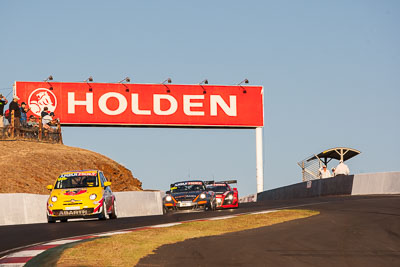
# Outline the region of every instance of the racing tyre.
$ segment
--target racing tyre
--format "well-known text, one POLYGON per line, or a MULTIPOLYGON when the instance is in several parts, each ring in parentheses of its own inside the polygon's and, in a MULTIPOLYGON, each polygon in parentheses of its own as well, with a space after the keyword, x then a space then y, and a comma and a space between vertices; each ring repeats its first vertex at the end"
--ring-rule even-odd
POLYGON ((114 200, 111 214, 109 216, 110 219, 117 219, 117 202, 114 200))
POLYGON ((216 210, 216 203, 215 200, 212 204, 212 206, 211 210, 214 211, 216 210))
POLYGON ((99 220, 106 220, 106 219, 105 204, 103 204, 102 208, 101 206, 102 211, 99 216, 99 220))
POLYGON ((48 223, 55 223, 56 221, 56 220, 49 216, 47 216, 48 223))

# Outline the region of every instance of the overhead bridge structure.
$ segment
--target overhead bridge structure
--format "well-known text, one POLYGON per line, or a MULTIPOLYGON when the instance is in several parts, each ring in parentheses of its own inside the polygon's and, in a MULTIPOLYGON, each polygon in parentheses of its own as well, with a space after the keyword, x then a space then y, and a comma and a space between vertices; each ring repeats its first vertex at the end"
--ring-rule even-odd
POLYGON ((83 82, 56 82, 49 79, 42 82, 34 82, 16 81, 13 88, 14 94, 27 104, 31 109, 27 115, 40 116, 45 107, 59 118, 62 126, 141 127, 170 127, 196 128, 255 129, 256 143, 256 168, 257 192, 263 191, 263 135, 262 129, 264 125, 264 92, 262 86, 236 85, 225 85, 195 84, 188 85, 164 83, 158 84, 141 84, 123 83, 126 79, 118 83, 92 83, 93 79, 89 79, 83 82))

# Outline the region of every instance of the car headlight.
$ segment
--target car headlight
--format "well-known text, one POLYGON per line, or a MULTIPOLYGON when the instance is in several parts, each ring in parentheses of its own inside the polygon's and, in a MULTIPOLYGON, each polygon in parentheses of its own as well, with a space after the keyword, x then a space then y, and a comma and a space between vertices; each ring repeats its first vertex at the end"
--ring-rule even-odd
POLYGON ((97 196, 96 194, 91 194, 89 198, 91 199, 89 200, 94 200, 98 197, 97 196))
POLYGON ((222 200, 219 198, 216 199, 217 203, 220 203, 222 200))
POLYGON ((201 200, 202 199, 206 198, 206 194, 205 193, 201 193, 200 196, 201 200))
POLYGON ((165 200, 166 198, 166 201, 171 201, 172 199, 172 197, 170 196, 166 196, 165 200))
POLYGON ((233 195, 232 194, 228 196, 228 199, 231 200, 233 199, 233 195))
POLYGON ((51 199, 52 202, 56 202, 58 198, 56 196, 52 196, 51 199))

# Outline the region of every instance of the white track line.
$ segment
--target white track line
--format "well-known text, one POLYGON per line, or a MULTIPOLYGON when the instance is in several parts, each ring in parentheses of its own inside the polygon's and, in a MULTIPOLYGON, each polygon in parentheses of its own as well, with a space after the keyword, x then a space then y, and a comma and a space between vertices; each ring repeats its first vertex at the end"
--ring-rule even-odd
POLYGON ((4 264, 0 264, 0 267, 21 267, 25 265, 27 263, 2 263, 4 264))
POLYGON ((169 223, 156 225, 150 226, 149 227, 153 228, 157 228, 172 227, 173 226, 182 224, 182 222, 177 222, 175 223, 169 223))
POLYGON ((130 233, 130 231, 118 231, 116 232, 112 232, 100 234, 92 235, 95 237, 99 237, 110 236, 114 235, 123 234, 130 233))
POLYGON ((72 239, 74 240, 68 239, 64 239, 66 240, 51 241, 53 242, 46 243, 43 245, 61 245, 70 243, 79 241, 80 240, 76 240, 72 239))
POLYGON ((33 257, 45 251, 46 250, 25 250, 23 251, 17 252, 10 255, 9 257, 33 257))

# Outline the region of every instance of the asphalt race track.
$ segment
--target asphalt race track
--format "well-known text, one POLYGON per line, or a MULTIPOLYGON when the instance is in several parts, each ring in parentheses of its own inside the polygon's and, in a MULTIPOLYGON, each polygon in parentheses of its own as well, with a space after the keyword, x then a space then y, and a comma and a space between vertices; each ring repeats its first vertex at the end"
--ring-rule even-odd
POLYGON ((309 218, 261 228, 218 236, 193 239, 171 245, 162 246, 154 254, 142 259, 137 266, 325 266, 400 266, 400 196, 385 197, 352 198, 338 199, 328 203, 307 206, 307 209, 319 210, 321 214, 309 218))
POLYGON ((174 265, 178 264, 193 265, 250 265, 263 266, 267 265, 276 266, 322 266, 400 266, 400 196, 358 196, 356 197, 328 197, 254 203, 242 205, 239 209, 213 212, 205 212, 170 214, 163 216, 153 216, 124 218, 102 221, 95 220, 77 221, 65 223, 0 226, 0 257, 26 246, 42 243, 62 238, 126 229, 172 222, 227 215, 234 213, 242 213, 270 209, 290 207, 306 208, 321 211, 321 215, 305 219, 268 227, 215 237, 190 240, 178 244, 161 247, 156 254, 141 260, 140 265, 174 265))

